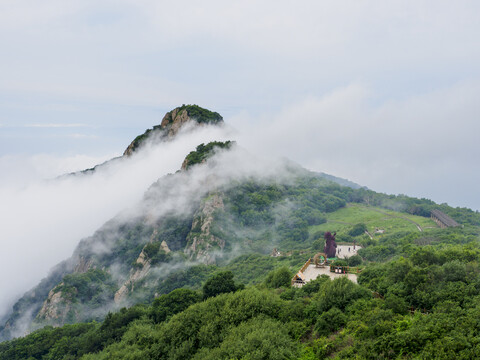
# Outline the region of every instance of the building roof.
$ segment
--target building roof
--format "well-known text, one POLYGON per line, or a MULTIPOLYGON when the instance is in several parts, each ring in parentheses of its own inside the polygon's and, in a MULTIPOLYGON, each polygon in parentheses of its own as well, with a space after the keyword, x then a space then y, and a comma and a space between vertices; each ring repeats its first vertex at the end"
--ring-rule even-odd
POLYGON ((297 279, 302 279, 300 280, 305 281, 305 275, 300 271, 299 271, 294 278, 294 280, 297 279))

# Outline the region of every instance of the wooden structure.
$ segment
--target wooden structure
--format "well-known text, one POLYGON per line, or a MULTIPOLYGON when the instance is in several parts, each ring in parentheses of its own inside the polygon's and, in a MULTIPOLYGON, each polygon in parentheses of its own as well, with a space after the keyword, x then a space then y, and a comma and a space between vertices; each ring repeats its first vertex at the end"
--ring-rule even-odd
POLYGON ((327 257, 325 253, 321 253, 321 252, 315 255, 313 259, 316 267, 324 267, 327 263, 327 257), (319 259, 322 257, 323 257, 323 261, 319 259))
POLYGON ((305 285, 306 281, 304 274, 300 271, 292 278, 291 285, 292 286, 297 285, 301 286, 305 285))
POLYGON ((297 285, 303 286, 306 282, 306 278, 305 277, 304 272, 308 267, 311 263, 312 258, 309 258, 307 262, 303 265, 299 272, 292 278, 291 283, 292 286, 297 285))
POLYGON ((431 211, 431 217, 437 224, 439 226, 442 228, 453 227, 460 226, 456 221, 446 214, 440 211, 440 210, 435 209, 431 211))

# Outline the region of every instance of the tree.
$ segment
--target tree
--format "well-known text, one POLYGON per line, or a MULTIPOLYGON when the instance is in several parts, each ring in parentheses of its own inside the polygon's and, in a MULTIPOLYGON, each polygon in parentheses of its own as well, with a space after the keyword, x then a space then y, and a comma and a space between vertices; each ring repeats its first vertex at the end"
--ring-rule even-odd
POLYGON ((237 290, 241 287, 236 285, 233 279, 234 275, 231 271, 225 271, 220 273, 208 279, 203 286, 203 298, 205 299, 219 295, 219 294, 233 292, 237 290))
POLYGON ((197 292, 192 290, 180 288, 172 291, 170 294, 162 295, 154 300, 153 305, 151 309, 151 317, 154 321, 158 323, 166 320, 168 317, 178 313, 186 309, 191 305, 200 301, 202 296, 197 292))
POLYGON ((354 255, 347 259, 347 261, 349 266, 357 266, 361 264, 362 264, 362 258, 358 255, 354 255))
POLYGON ((367 227, 365 224, 361 223, 354 225, 354 227, 349 231, 349 235, 355 237, 364 234, 367 229, 367 227))
POLYGON ((266 279, 265 281, 265 285, 270 288, 290 287, 291 281, 292 276, 289 270, 285 267, 281 267, 281 268, 272 271, 268 274, 266 279))
POLYGON ((255 318, 241 324, 237 327, 231 330, 219 347, 212 349, 204 348, 197 358, 208 359, 249 359, 254 360, 269 359, 276 360, 297 358, 299 345, 289 336, 287 329, 281 322, 271 319, 255 318))
POLYGON ((342 311, 335 307, 334 307, 323 313, 319 316, 315 326, 315 331, 321 336, 326 336, 331 333, 339 329, 345 325, 347 321, 347 317, 342 311))

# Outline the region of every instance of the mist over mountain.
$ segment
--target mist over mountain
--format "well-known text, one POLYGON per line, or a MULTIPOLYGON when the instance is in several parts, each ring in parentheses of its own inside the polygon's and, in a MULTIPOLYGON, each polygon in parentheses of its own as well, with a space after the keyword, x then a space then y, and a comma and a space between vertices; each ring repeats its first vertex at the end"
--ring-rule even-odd
POLYGON ((178 170, 186 155, 200 143, 225 139, 229 130, 211 126, 199 127, 193 132, 186 125, 173 141, 148 142, 132 156, 118 157, 112 161, 108 161, 94 172, 83 173, 79 172, 72 176, 56 177, 59 173, 47 168, 54 159, 39 159, 38 164, 46 167, 37 178, 25 178, 3 183, 0 187, 1 198, 0 213, 3 220, 1 250, 1 270, 13 276, 1 277, 0 284, 4 294, 0 300, 0 313, 5 313, 12 302, 44 277, 52 266, 71 255, 79 240, 92 234, 104 223, 124 209, 139 201, 148 187, 161 176, 178 170), (50 179, 46 180, 41 176, 49 175, 50 179))
MULTIPOLYGON (((235 181, 277 179, 285 183, 291 182, 295 171, 307 172, 296 165, 285 161, 261 159, 234 145, 226 154, 219 153, 215 155, 214 164, 206 168, 193 166, 198 162, 207 161, 206 155, 195 152, 188 154, 195 146, 209 138, 223 139, 226 135, 225 130, 217 126, 223 122, 218 114, 194 107, 198 115, 198 109, 213 117, 215 126, 201 126, 206 123, 211 124, 211 118, 190 118, 184 105, 166 114, 161 124, 139 136, 130 144, 122 157, 118 157, 94 168, 38 184, 35 188, 28 187, 20 191, 24 202, 16 202, 16 207, 8 209, 11 220, 21 211, 24 219, 39 222, 31 228, 37 238, 47 238, 48 242, 29 243, 28 239, 33 235, 27 231, 19 232, 15 222, 11 223, 10 230, 13 238, 28 245, 22 256, 12 264, 6 255, 4 266, 21 269, 28 281, 20 282, 15 278, 5 281, 3 287, 14 298, 26 287, 39 280, 33 274, 41 274, 54 263, 66 258, 78 240, 94 232, 95 228, 101 228, 92 239, 83 240, 71 259, 60 264, 44 282, 43 292, 40 296, 38 288, 22 299, 33 297, 34 307, 22 307, 16 310, 21 330, 11 334, 20 335, 28 328, 28 319, 23 325, 24 317, 35 317, 52 286, 58 285, 63 275, 73 271, 82 273, 91 268, 106 266, 94 263, 91 256, 100 257, 123 250, 116 249, 120 237, 125 235, 122 226, 131 227, 130 223, 148 225, 147 235, 141 235, 139 239, 134 237, 133 256, 125 264, 110 261, 107 265, 113 269, 111 274, 117 282, 125 282, 132 262, 139 256, 138 246, 148 240, 167 217, 190 227, 201 198, 215 189, 225 189, 235 181), (160 175, 179 170, 182 164, 184 169, 194 167, 188 171, 166 176, 153 183, 160 175), (132 206, 140 199, 139 195, 150 187, 140 205, 132 206), (31 205, 49 204, 42 211, 30 208, 31 205), (101 223, 109 219, 113 218, 102 227, 101 223), (45 200, 37 203, 40 196, 45 200)), ((166 244, 167 249, 181 250, 190 255, 190 260, 213 262, 216 256, 207 249, 198 251, 198 239, 192 238, 189 251, 185 250, 188 230, 183 236, 183 243, 166 244)), ((203 151, 207 153, 220 147, 220 141, 213 146, 203 151)), ((106 308, 99 311, 100 317, 113 304, 101 304, 106 308)), ((59 325, 67 320, 65 315, 53 324, 59 325)), ((224 239, 216 241, 223 246, 215 250, 223 251, 224 239)), ((3 311, 11 301, 6 297, 3 311)), ((185 259, 175 260, 182 263, 185 259)), ((163 238, 161 233, 156 238, 163 238)), ((82 315, 81 319, 89 318, 82 315)))
POLYGON ((447 1, 285 1, 201 2, 16 0, 0 2, 1 56, 0 117, 0 360, 77 360, 360 359, 480 359, 480 179, 478 135, 480 131, 480 1, 447 1))
POLYGON ((278 247, 287 250, 302 249, 319 235, 309 233, 309 227, 326 222, 324 214, 336 211, 351 202, 375 204, 386 208, 427 215, 434 202, 382 195, 335 176, 310 172, 286 159, 269 159, 249 152, 231 139, 220 115, 197 106, 184 105, 166 114, 161 123, 134 139, 122 155, 95 167, 22 189, 23 200, 9 210, 11 236, 23 244, 22 256, 11 263, 5 258, 6 267, 21 269, 29 280, 19 283, 14 276, 2 286, 11 295, 3 299, 3 318, 2 339, 18 336, 48 324, 56 326, 79 321, 100 320, 110 311, 141 302, 149 302, 156 296, 187 284, 198 287, 198 282, 173 281, 171 276, 203 264, 221 266, 243 254, 268 254, 278 247), (19 213, 30 222, 38 242, 28 242, 33 233, 21 231, 13 220, 19 213), (21 297, 9 311, 8 306, 25 288, 40 280, 41 275, 56 262, 60 263, 38 285, 21 297), (40 204, 45 206, 42 210, 28 206, 40 204))

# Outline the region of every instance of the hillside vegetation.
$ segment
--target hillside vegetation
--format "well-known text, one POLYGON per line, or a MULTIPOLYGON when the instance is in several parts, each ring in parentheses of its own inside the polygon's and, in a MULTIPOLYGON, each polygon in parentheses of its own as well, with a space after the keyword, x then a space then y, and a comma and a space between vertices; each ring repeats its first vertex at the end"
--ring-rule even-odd
MULTIPOLYGON (((0 359, 67 359, 71 358, 94 359, 217 359, 226 358, 281 359, 360 358, 365 359, 451 358, 470 359, 478 356, 480 329, 477 319, 480 314, 480 249, 476 240, 478 233, 473 234, 458 228, 450 231, 434 245, 416 245, 413 239, 404 236, 401 240, 409 250, 409 256, 400 256, 383 263, 369 263, 359 278, 359 286, 344 278, 332 280, 324 276, 300 288, 290 288, 288 281, 271 287, 274 276, 265 276, 263 271, 256 276, 264 282, 242 289, 237 278, 227 272, 213 273, 200 290, 178 289, 155 299, 151 305, 139 305, 110 314, 103 322, 69 325, 59 328, 46 327, 23 338, 0 344, 0 359), (464 245, 450 244, 451 240, 462 241, 464 245), (212 291, 207 284, 216 284, 212 291), (209 296, 205 297, 207 287, 209 296)), ((243 264, 259 262, 260 257, 240 259, 243 264)), ((269 260, 275 263, 277 270, 287 257, 269 260)))
MULTIPOLYGON (((0 359, 112 359, 186 359, 252 358, 268 359, 363 358, 367 359, 450 358, 473 358, 479 355, 480 327, 476 320, 480 307, 480 247, 478 243, 479 229, 468 224, 462 228, 439 229, 430 219, 406 215, 423 226, 423 232, 402 218, 405 214, 388 210, 389 216, 365 205, 350 203, 323 216, 321 225, 306 225, 311 234, 302 242, 304 251, 298 250, 277 258, 258 254, 245 255, 214 265, 196 265, 170 275, 157 290, 165 293, 146 305, 138 305, 109 314, 103 322, 82 323, 55 328, 47 327, 22 338, 0 344, 0 359), (344 278, 333 280, 323 276, 299 289, 290 287, 289 279, 306 259, 314 254, 317 241, 313 233, 330 224, 335 226, 339 236, 351 241, 355 239, 365 247, 359 253, 364 261, 364 270, 358 277, 359 286, 344 278), (375 234, 373 241, 367 234, 347 235, 361 222, 370 230, 391 218, 400 220, 383 234, 375 234), (286 271, 288 275, 282 282, 281 274, 286 271)), ((249 201, 232 197, 232 204, 238 204, 235 213, 246 221, 249 217, 240 215, 244 212, 262 210, 249 201)), ((273 189, 244 185, 251 191, 244 189, 240 192, 252 200, 273 189)), ((65 286, 80 285, 71 278, 65 286)))
MULTIPOLYGON (((110 220, 89 237, 81 240, 72 257, 57 265, 45 279, 19 299, 1 328, 0 359, 320 359, 325 358, 350 359, 480 358, 480 323, 476 320, 480 311, 480 214, 468 209, 436 204, 430 200, 382 194, 330 176, 311 172, 289 162, 278 164, 264 163, 252 156, 238 166, 238 147, 228 141, 201 144, 186 156, 181 170, 158 179, 145 193, 141 202, 110 220), (354 266, 358 270, 357 285, 344 277, 334 280, 324 275, 299 288, 289 286, 293 277, 307 260, 324 249, 325 231, 336 232, 337 242, 348 246, 359 245, 358 254, 346 260, 334 260, 337 265, 354 266), (454 218, 461 226, 442 229, 429 217, 433 209, 440 210, 454 218)), ((174 136, 181 126, 193 120, 208 123, 223 122, 220 115, 193 105, 184 105, 166 114, 158 131, 167 136, 174 136)), ((149 131, 126 149, 129 156, 150 135, 149 131)))

